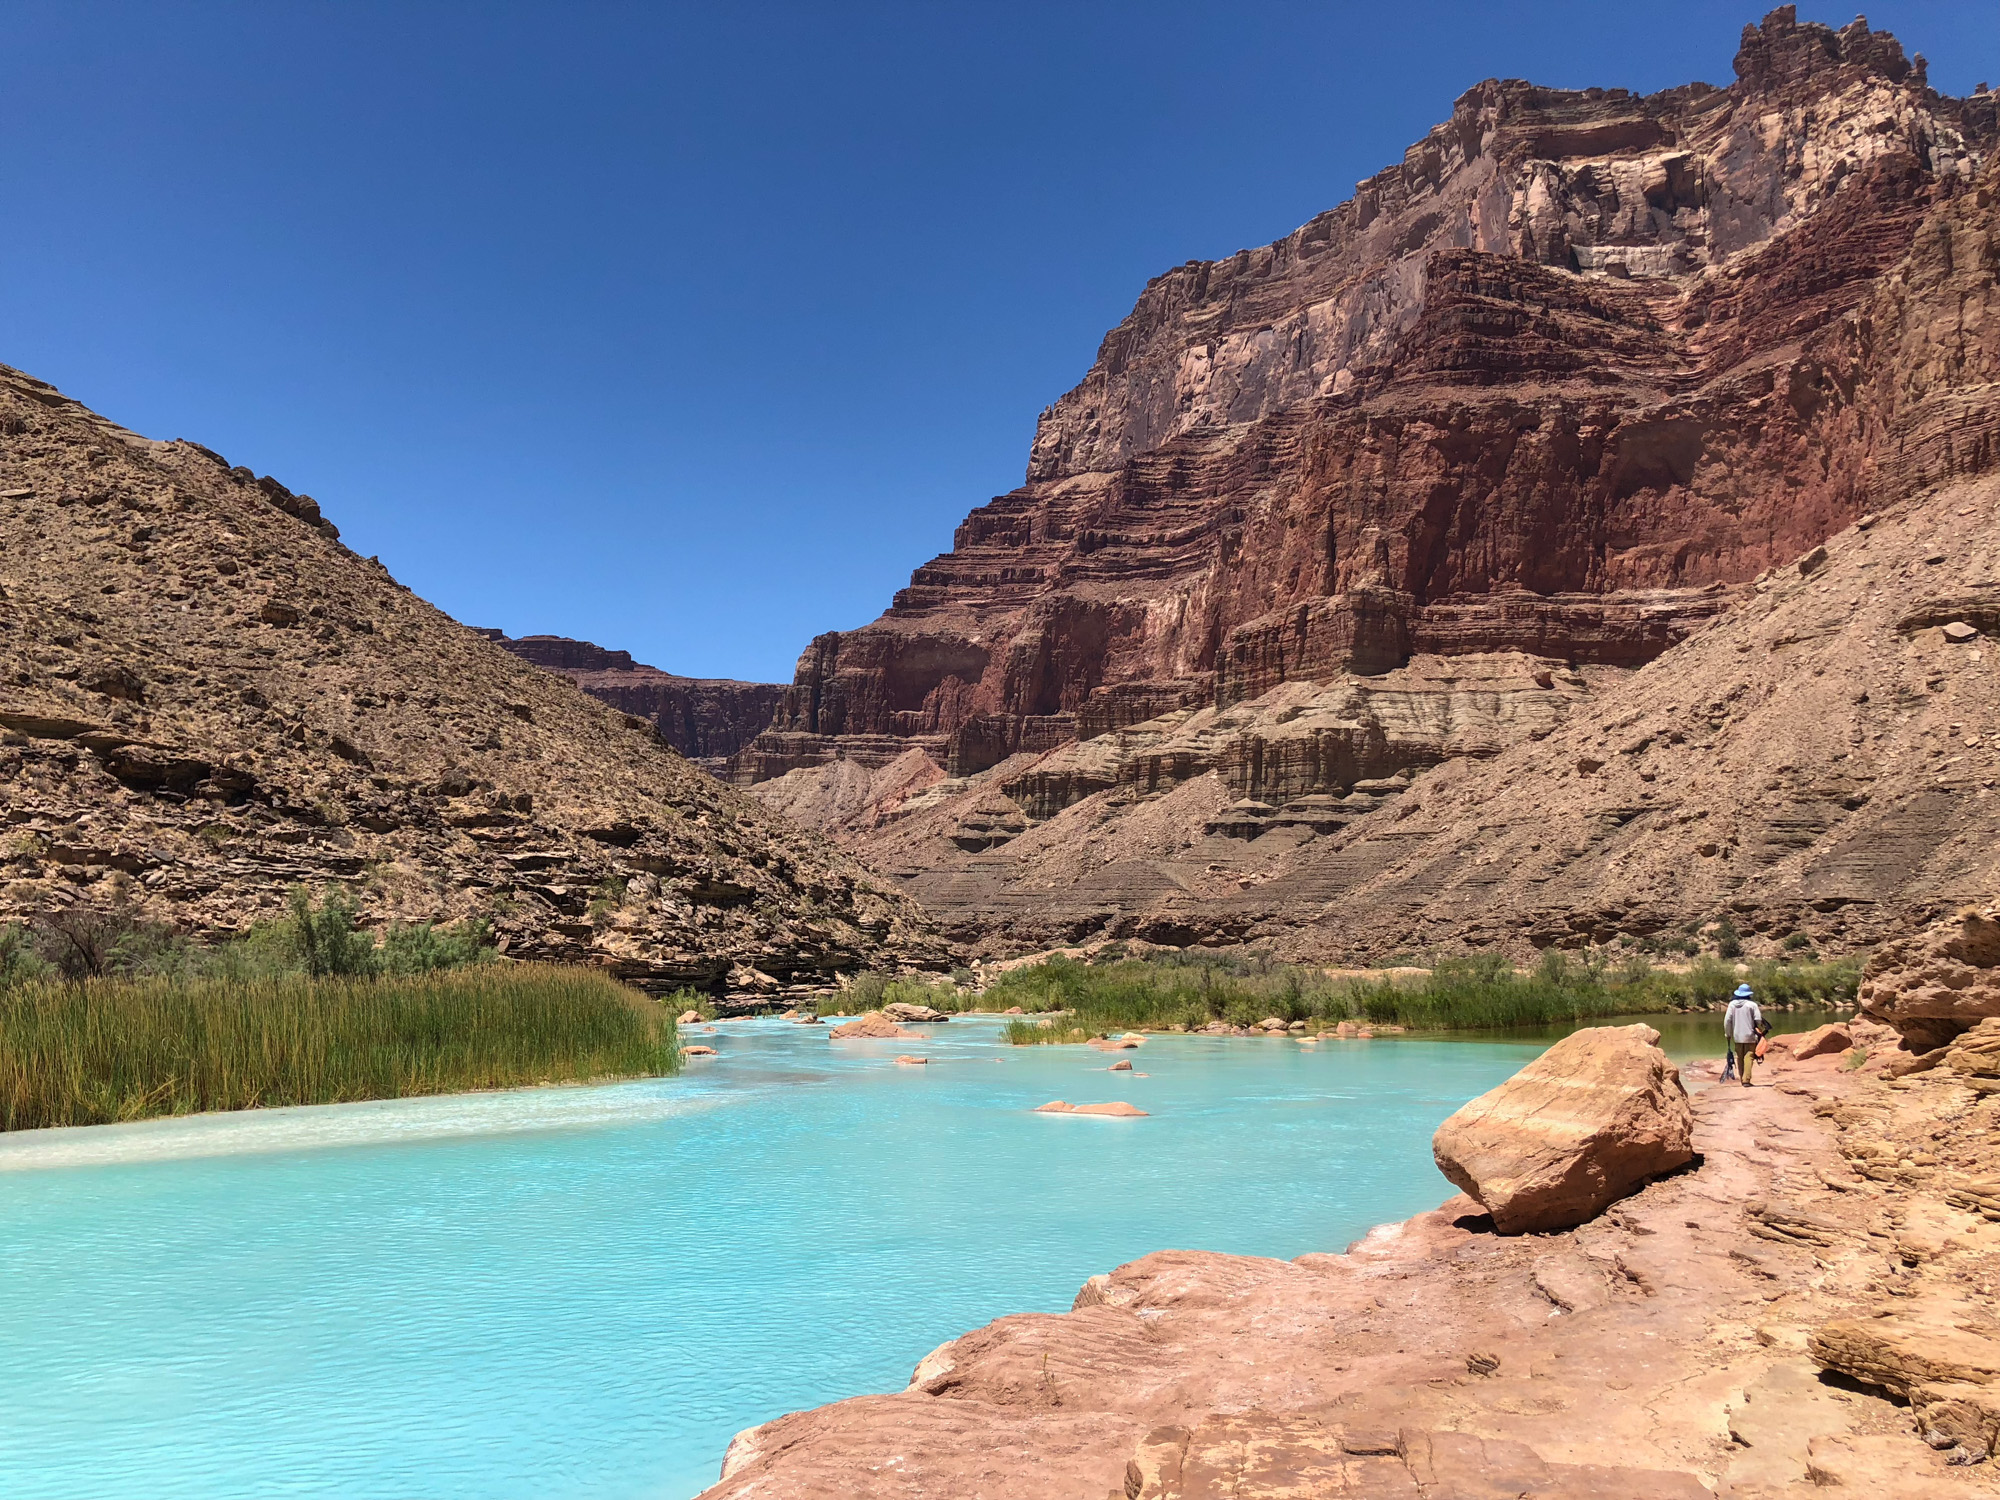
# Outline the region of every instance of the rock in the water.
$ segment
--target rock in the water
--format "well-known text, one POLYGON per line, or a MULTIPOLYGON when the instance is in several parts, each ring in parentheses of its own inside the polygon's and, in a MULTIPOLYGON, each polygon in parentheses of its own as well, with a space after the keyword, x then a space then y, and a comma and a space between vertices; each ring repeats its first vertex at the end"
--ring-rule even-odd
POLYGON ((701 1019, 700 1013, 692 1008, 680 1014, 677 1019, 677 1024, 682 1025, 698 1024, 701 1019))
POLYGON ((1442 1174, 1486 1207, 1500 1233, 1556 1230, 1583 1223, 1648 1179, 1692 1160, 1692 1115, 1677 1070, 1657 1045, 1657 1031, 1643 1025, 1586 1028, 1559 1042, 1504 1083, 1462 1107, 1437 1130, 1432 1146, 1442 1174))
POLYGON ((1128 1060, 1120 1060, 1110 1065, 1109 1071, 1131 1071, 1133 1067, 1132 1063, 1128 1060))
POLYGON ((712 1056, 717 1055, 716 1049, 712 1047, 698 1044, 681 1048, 683 1056, 712 1056))
POLYGON ((926 1056, 898 1055, 894 1062, 899 1065, 927 1065, 929 1060, 926 1056))
POLYGON ((879 1011, 870 1011, 855 1019, 833 1028, 827 1035, 829 1040, 857 1039, 884 1039, 908 1037, 913 1035, 879 1011))
POLYGON ((933 1023, 949 1021, 949 1014, 918 1004, 907 1002, 896 1002, 883 1007, 882 1013, 894 1021, 902 1023, 933 1023))
POLYGON ((1117 1117, 1146 1117, 1148 1113, 1124 1101, 1116 1101, 1078 1105, 1072 1105, 1062 1100, 1055 1100, 1038 1107, 1035 1112, 1042 1112, 1117 1117))

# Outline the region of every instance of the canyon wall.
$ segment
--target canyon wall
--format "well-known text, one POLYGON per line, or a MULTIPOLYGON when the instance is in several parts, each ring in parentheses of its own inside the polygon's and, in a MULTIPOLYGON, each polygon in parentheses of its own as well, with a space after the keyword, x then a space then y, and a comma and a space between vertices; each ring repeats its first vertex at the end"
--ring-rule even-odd
POLYGON ((584 691, 624 713, 652 721, 665 743, 712 774, 726 772, 727 760, 769 726, 785 691, 781 685, 683 677, 634 661, 630 653, 550 634, 512 638, 497 629, 478 631, 518 658, 569 679, 584 691))
POLYGON ((1952 237, 1985 232, 2000 96, 1944 97, 1886 33, 1799 23, 1789 6, 1745 29, 1730 87, 1694 84, 1648 96, 1490 80, 1460 97, 1449 119, 1343 204, 1275 244, 1156 277, 1079 386, 1042 414, 1023 487, 978 509, 873 625, 812 642, 768 729, 732 760, 731 776, 790 809, 816 808, 972 938, 1027 942, 1118 929, 1192 883, 1175 862, 1279 833, 1329 839, 1394 797, 1425 767, 1539 744, 1676 647, 1755 603, 1755 588, 1864 516, 1991 466, 2000 419, 1959 308, 1985 296, 1986 262, 1951 258, 1952 237), (1022 835, 1071 810, 1121 829, 1121 874, 1039 879, 1022 835), (1031 922, 997 891, 1050 887, 1031 922))

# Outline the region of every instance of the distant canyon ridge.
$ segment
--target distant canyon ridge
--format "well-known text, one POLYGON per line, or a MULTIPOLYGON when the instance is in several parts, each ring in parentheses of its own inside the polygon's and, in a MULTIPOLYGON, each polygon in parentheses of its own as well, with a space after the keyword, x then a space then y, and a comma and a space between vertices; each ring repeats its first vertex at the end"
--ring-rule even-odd
POLYGON ((793 819, 823 829, 922 902, 958 941, 991 951, 1108 936, 1177 943, 1265 941, 1281 952, 1358 957, 1465 942, 1544 947, 1647 937, 1730 914, 1756 944, 1868 942, 1996 888, 1996 628, 2000 628, 2000 347, 1994 234, 2000 95, 1941 96, 1902 44, 1859 19, 1835 31, 1781 7, 1743 32, 1730 86, 1695 83, 1647 96, 1490 79, 1356 194, 1276 243, 1156 276, 1075 388, 1041 414, 1022 486, 977 508, 872 625, 814 638, 787 686, 680 679, 587 644, 537 636, 499 644, 657 726, 666 742, 793 819))

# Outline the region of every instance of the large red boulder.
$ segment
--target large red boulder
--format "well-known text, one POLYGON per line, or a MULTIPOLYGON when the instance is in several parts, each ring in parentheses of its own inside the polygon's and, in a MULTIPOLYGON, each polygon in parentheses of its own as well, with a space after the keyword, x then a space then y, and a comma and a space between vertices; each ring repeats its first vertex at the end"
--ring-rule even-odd
POLYGON ((1486 1209, 1501 1233, 1560 1230, 1585 1222, 1647 1180, 1691 1161, 1692 1114, 1677 1070, 1658 1046, 1659 1033, 1647 1025, 1583 1028, 1552 1047, 1505 1082, 1459 1109, 1436 1132, 1432 1146, 1439 1170, 1486 1209))

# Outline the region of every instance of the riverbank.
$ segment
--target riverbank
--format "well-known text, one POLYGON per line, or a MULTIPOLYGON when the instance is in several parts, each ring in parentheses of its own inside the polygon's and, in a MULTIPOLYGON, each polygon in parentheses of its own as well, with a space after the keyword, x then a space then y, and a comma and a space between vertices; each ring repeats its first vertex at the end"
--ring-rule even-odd
POLYGON ((312 977, 293 973, 244 978, 151 976, 71 982, 37 980, 0 989, 0 1130, 92 1125, 202 1112, 346 1102, 671 1074, 681 1063, 672 1013, 596 970, 546 965, 489 963, 423 974, 312 977))
POLYGON ((950 1012, 1022 1012, 1008 1039, 1022 1045, 1073 1043, 1124 1031, 1194 1031, 1218 1033, 1284 1030, 1311 1035, 1367 1031, 1474 1032, 1495 1034, 1570 1025, 1616 1017, 1720 1010, 1738 983, 1749 982, 1767 1009, 1848 1010, 1854 1005, 1861 969, 1860 959, 1735 964, 1709 958, 1670 968, 1633 953, 1615 964, 1549 949, 1532 969, 1519 971, 1498 955, 1465 956, 1377 974, 1274 962, 1262 953, 1155 952, 1143 957, 1053 955, 1005 970, 980 990, 941 981, 892 980, 841 998, 864 1008, 899 1002, 950 1012))
POLYGON ((1893 1034, 1861 1022, 1859 1052, 1771 1066, 1753 1090, 1704 1088, 1693 1099, 1699 1166, 1655 1183, 1574 1232, 1516 1238, 1491 1235, 1470 1199, 1374 1231, 1346 1251, 1286 1261, 1180 1251, 1154 1253, 1085 1284, 1071 1314, 1009 1316, 946 1344, 920 1363, 909 1389, 793 1414, 742 1434, 710 1499, 852 1496, 859 1473, 872 1497, 977 1493, 994 1500, 1273 1496, 1311 1476, 1328 1493, 1487 1493, 1503 1477, 1521 1494, 1667 1500, 1808 1493, 1816 1485, 1907 1499, 1992 1493, 1990 1470, 1952 1465, 1918 1437, 1907 1409, 1874 1387, 1823 1378, 1806 1342, 1831 1327, 1929 1350, 1970 1341, 2000 1356, 1985 1300, 2000 1274, 2000 1229, 1969 1209, 1957 1183, 1990 1156, 1997 1101, 1938 1071, 1888 1080, 1893 1034))

